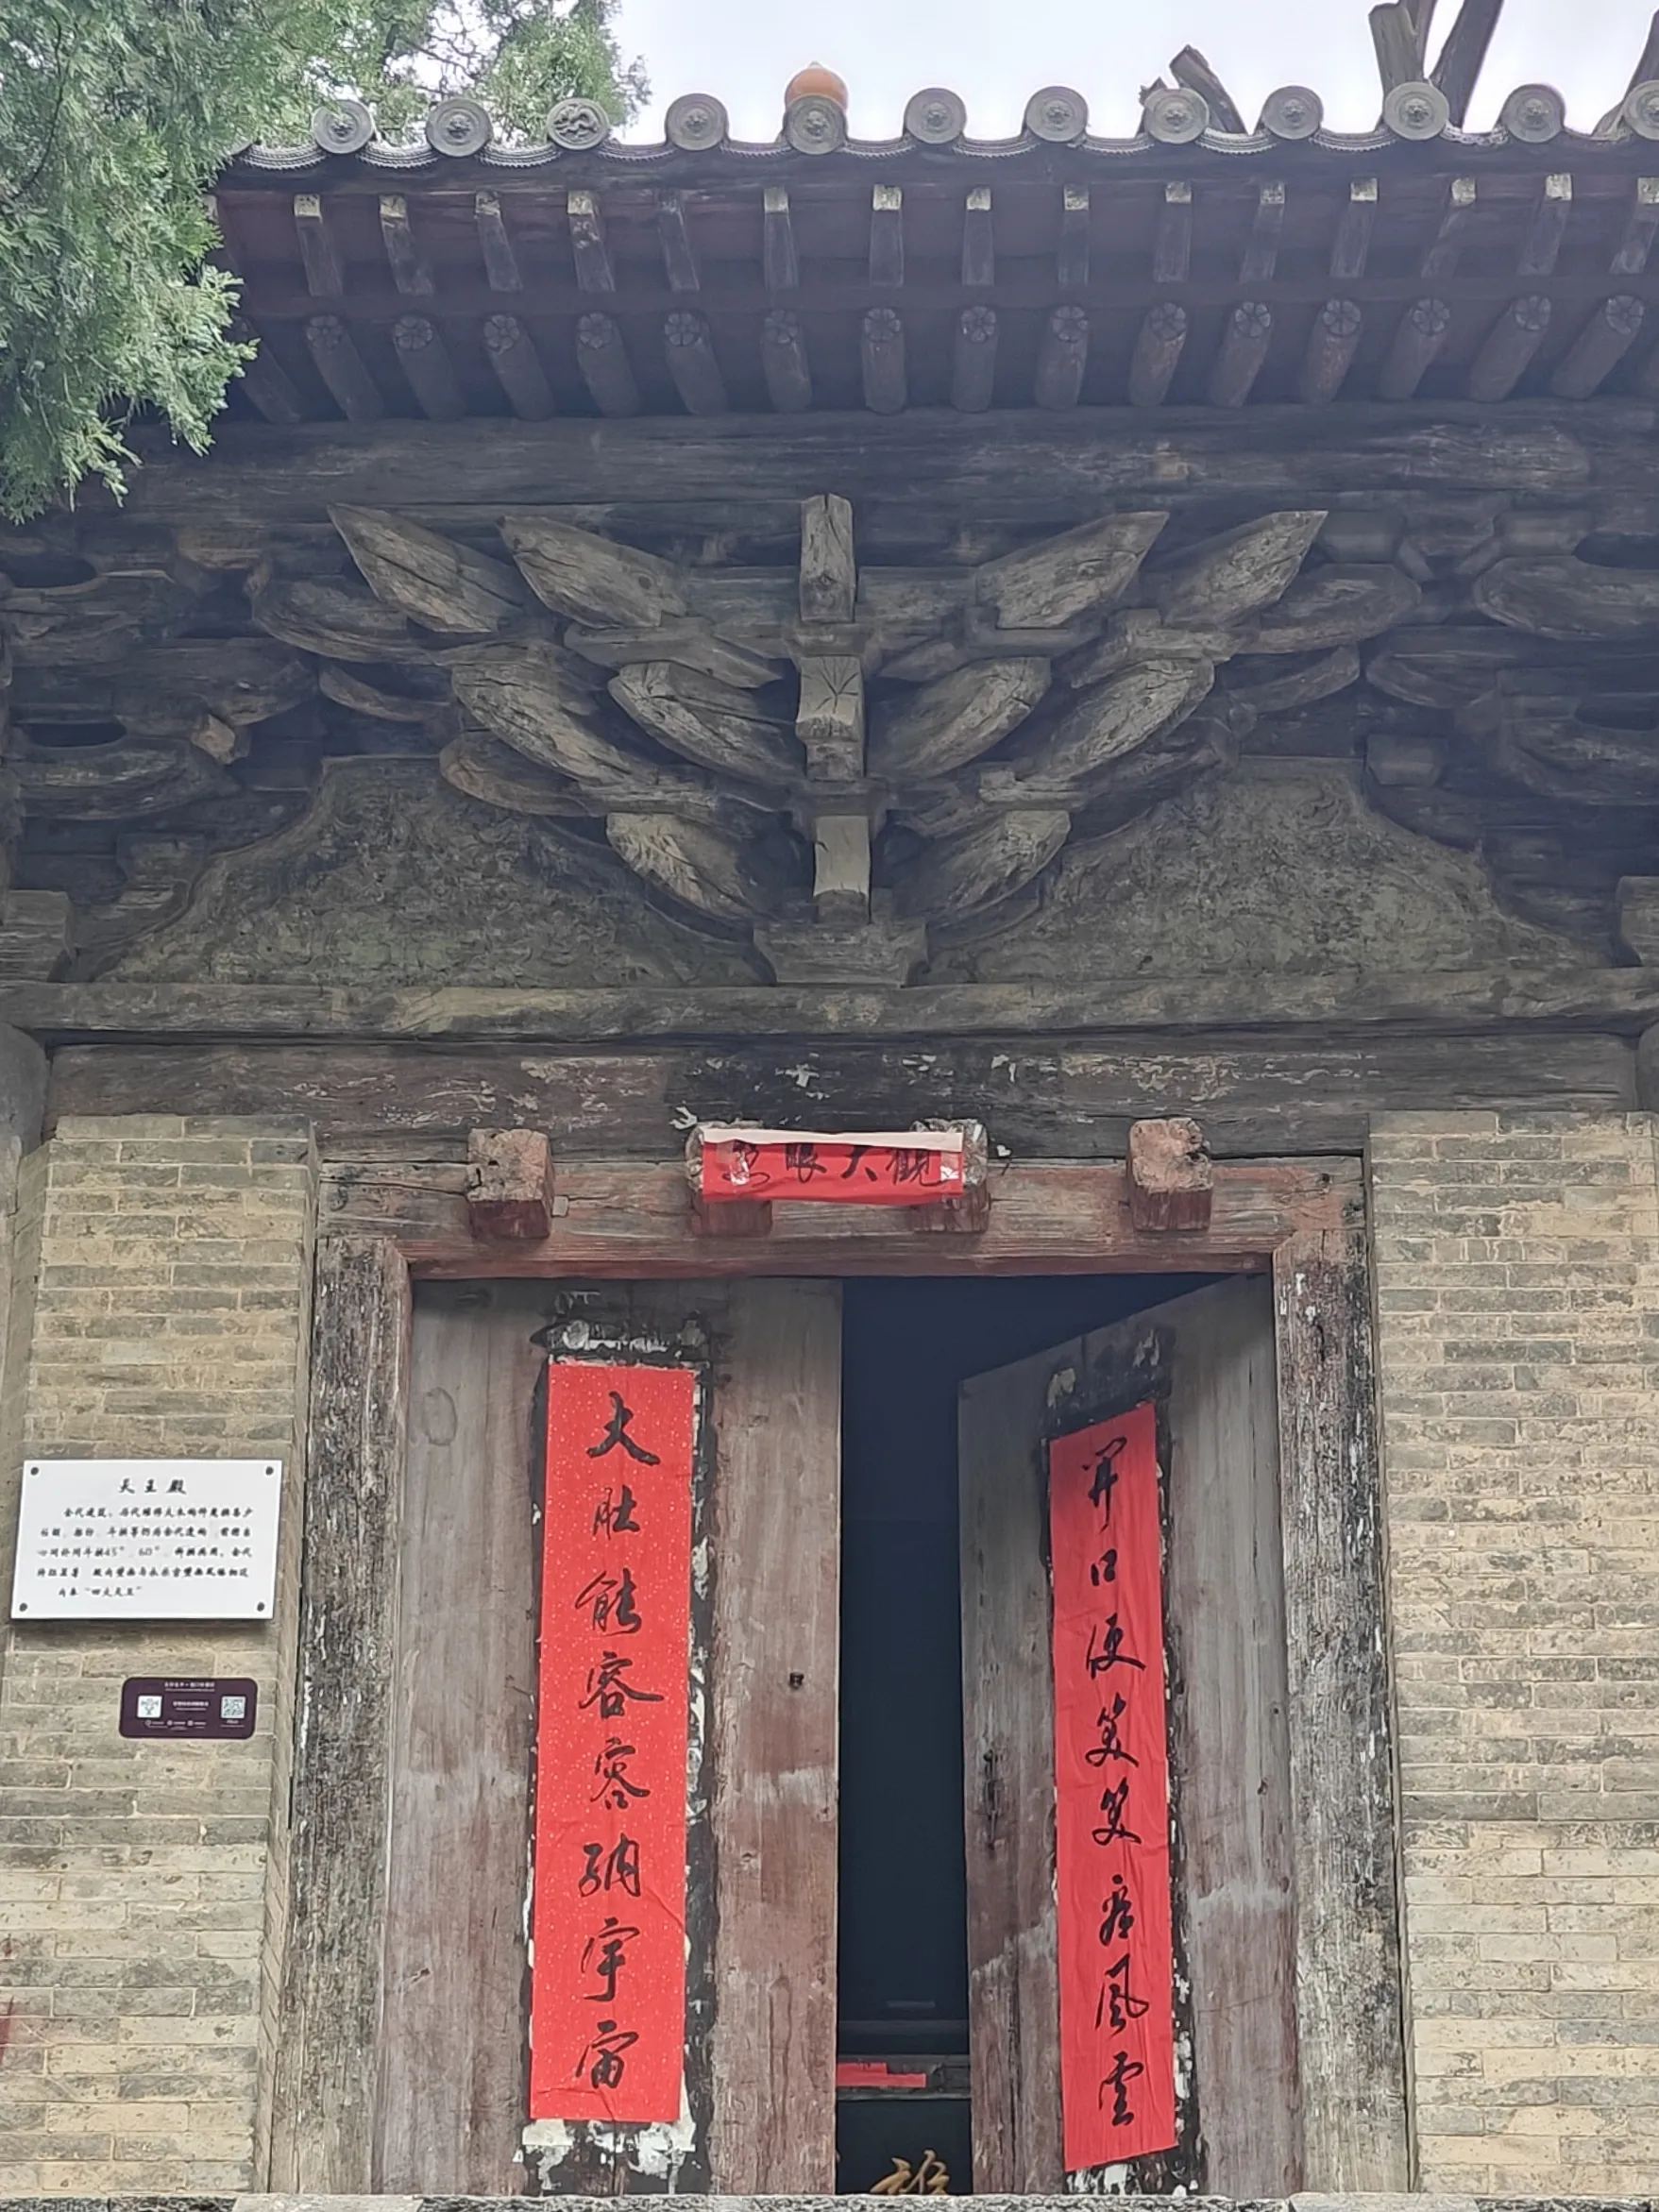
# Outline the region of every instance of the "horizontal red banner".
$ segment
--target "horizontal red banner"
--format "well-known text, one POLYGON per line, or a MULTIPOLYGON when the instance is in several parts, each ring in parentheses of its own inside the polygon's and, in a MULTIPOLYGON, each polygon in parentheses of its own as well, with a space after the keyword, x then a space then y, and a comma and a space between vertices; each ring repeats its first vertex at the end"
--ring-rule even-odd
POLYGON ((686 2004, 686 1880, 692 1480, 697 1376, 692 1368, 561 1363, 549 1368, 533 1917, 531 2118, 615 2124, 674 2121, 681 2116, 686 2004))
POLYGON ((1161 1553, 1161 1504, 1155 1407, 1147 1403, 1118 1418, 1052 1441, 1048 1453, 1053 1603, 1058 1917, 1063 2155, 1068 2174, 1118 2165, 1173 2148, 1178 2140, 1175 2074, 1174 1989, 1161 1553))
POLYGON ((804 1200, 833 1203, 922 1205, 960 1195, 964 1188, 964 1154, 959 1137, 953 1144, 906 1144, 901 1140, 817 1139, 750 1140, 739 1139, 704 1140, 702 1151, 702 1194, 704 1200, 804 1200))

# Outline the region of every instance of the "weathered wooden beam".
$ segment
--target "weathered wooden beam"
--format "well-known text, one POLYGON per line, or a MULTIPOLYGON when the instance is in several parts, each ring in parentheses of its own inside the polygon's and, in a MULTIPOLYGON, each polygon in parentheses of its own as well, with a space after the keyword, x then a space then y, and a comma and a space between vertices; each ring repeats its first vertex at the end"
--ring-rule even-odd
POLYGON ((1252 228, 1240 264, 1239 282, 1253 286, 1269 282, 1275 275, 1286 211, 1286 188, 1281 181, 1264 181, 1259 189, 1258 203, 1252 228))
POLYGON ((1452 314, 1448 304, 1436 298, 1427 297, 1414 302, 1401 318, 1378 378, 1379 396, 1390 401, 1404 401, 1414 396, 1423 377, 1443 350, 1451 328, 1452 314))
POLYGON ((995 280, 995 256, 991 188, 981 186, 970 190, 966 196, 962 247, 961 280, 965 288, 990 287, 995 280))
POLYGON ((1295 1995, 1299 2049, 1341 2051, 1332 2068, 1302 2075, 1301 2140, 1307 2168, 1328 2189, 1384 2192, 1408 2187, 1410 2155, 1403 2035, 1391 1689, 1385 1619, 1383 1512, 1368 1257, 1363 1226, 1346 1225, 1276 1246, 1273 1264, 1279 1410, 1279 1498, 1289 1685, 1287 1721, 1296 1871, 1295 1995))
POLYGON ((1517 275, 1530 278, 1548 277, 1554 272, 1566 235, 1573 202, 1573 178, 1568 173, 1548 175, 1517 263, 1517 275))
MULTIPOLYGON (((1371 1113, 1440 1107, 1449 1094, 1469 1109, 1620 1113, 1635 1106, 1634 1038, 1516 1023, 1492 1036, 1309 1030, 1298 1037, 1227 1044, 1107 1034, 1084 1043, 1057 1038, 1009 1058, 992 1035, 967 1041, 938 1035, 920 1055, 911 1040, 863 1039, 848 1029, 802 1045, 816 1113, 831 1127, 904 1128, 924 1116, 939 1097, 995 1096, 995 1134, 1020 1160, 1124 1158, 1131 1122, 1161 1116, 1173 1098, 1193 1106, 1216 1158, 1361 1152, 1371 1113)), ((712 1028, 705 1042, 596 1045, 550 1053, 536 1044, 473 1042, 466 1049, 384 1041, 193 1042, 188 1037, 133 1044, 62 1045, 51 1057, 48 1126, 67 1114, 296 1114, 313 1123, 326 1158, 464 1160, 470 1128, 524 1123, 557 1131, 562 1173, 574 1157, 629 1162, 677 1156, 676 1111, 687 1106, 700 1120, 786 1126, 802 1091, 764 1036, 734 1052, 712 1028)), ((1418 780, 1434 782, 1438 766, 1429 759, 1418 780)), ((1659 912, 1651 949, 1659 963, 1659 912)))
POLYGON ((482 333, 485 355, 516 417, 527 422, 548 419, 556 412, 556 401, 532 336, 516 316, 499 312, 485 319, 482 333))
POLYGON ((330 510, 330 518, 365 580, 382 603, 443 634, 472 638, 488 635, 514 625, 531 600, 520 569, 417 523, 403 515, 341 504, 330 510))
POLYGON ((578 285, 583 292, 592 294, 613 294, 617 288, 606 239, 603 219, 597 194, 589 191, 571 191, 567 201, 569 237, 578 285))
POLYGON ((385 414, 385 403, 379 386, 363 362, 347 324, 337 315, 324 314, 308 318, 305 327, 306 342, 322 380, 347 420, 353 423, 375 422, 385 414))
POLYGON ((480 1129, 469 1132, 466 1195, 469 1232, 478 1241, 538 1241, 550 1236, 555 1215, 554 1162, 550 1139, 543 1132, 527 1128, 480 1129))
POLYGON ((872 866, 871 827, 867 815, 819 813, 813 822, 814 875, 813 901, 818 919, 834 921, 854 921, 867 919, 870 912, 872 866))
POLYGON ((1659 231, 1659 177, 1643 177, 1636 180, 1632 210, 1611 265, 1611 273, 1616 276, 1634 276, 1642 274, 1648 267, 1655 236, 1659 231))
POLYGON ((1446 40, 1432 72, 1432 80, 1445 93, 1450 109, 1452 125, 1461 127, 1465 122, 1469 107, 1501 16, 1504 0, 1465 0, 1446 40))
MULTIPOLYGON (((1398 974, 1232 977, 1197 974, 1176 980, 1094 978, 1076 983, 919 988, 886 1007, 860 1009, 870 1038, 1104 1032, 1181 1034, 1327 1026, 1364 1033, 1386 1029, 1475 1036, 1528 1023, 1634 1034, 1659 1021, 1659 972, 1629 969, 1542 970, 1514 967, 1398 974)), ((845 1034, 845 1005, 835 991, 651 988, 583 990, 449 988, 348 989, 318 985, 244 986, 115 983, 16 985, 0 992, 0 1019, 49 1039, 113 1038, 486 1039, 593 1044, 679 1036, 777 1037, 845 1034)))
POLYGON ((1088 286, 1090 276, 1091 208, 1090 187, 1083 184, 1067 184, 1063 190, 1060 228, 1057 262, 1057 280, 1061 290, 1080 290, 1088 286))
POLYGON ((964 308, 957 316, 954 344, 951 403, 958 413, 978 413, 990 408, 994 393, 999 330, 999 318, 994 309, 982 304, 964 308))
POLYGON ((1577 400, 1592 397, 1618 365, 1641 331, 1646 315, 1642 302, 1627 294, 1605 300, 1590 318, 1552 378, 1551 390, 1559 397, 1577 400))
POLYGON ((665 273, 671 292, 695 295, 701 288, 700 266, 691 235, 682 194, 677 192, 659 192, 655 196, 658 233, 662 250, 665 273))
POLYGON ((432 295, 432 279, 414 236, 406 197, 401 194, 381 194, 378 203, 381 234, 398 291, 407 296, 427 296, 432 295))
POLYGON ((423 413, 432 420, 457 420, 466 413, 466 400, 444 340, 435 324, 428 316, 412 314, 399 317, 393 327, 392 337, 398 363, 423 413))
POLYGON ((639 414, 641 403, 638 389, 618 326, 609 314, 592 311, 579 318, 577 349, 578 364, 590 394, 602 414, 622 417, 639 414))
POLYGON ((902 413, 907 405, 908 394, 906 333, 903 319, 895 309, 883 307, 867 310, 862 321, 860 348, 864 401, 868 410, 880 415, 902 413))
POLYGON ((866 705, 863 668, 855 655, 826 654, 819 656, 804 655, 799 659, 800 693, 795 733, 806 755, 808 779, 819 782, 846 783, 860 780, 866 769, 866 705))
POLYGON ((769 293, 794 291, 800 286, 799 264, 787 187, 770 184, 763 189, 763 257, 765 282, 769 293))
POLYGON ((269 423, 291 426, 306 420, 307 410, 301 394, 257 330, 236 317, 229 333, 236 342, 254 345, 259 348, 238 372, 241 388, 257 412, 269 423))
POLYGON ((905 257, 902 187, 877 183, 872 189, 868 260, 869 280, 872 286, 896 287, 904 284, 905 257))
POLYGON ((803 328, 799 315, 789 309, 772 309, 766 317, 762 334, 762 367, 771 404, 780 414, 808 412, 813 403, 813 384, 803 328))
POLYGON ((522 280, 511 237, 506 227, 499 195, 492 192, 480 192, 475 195, 474 211, 477 235, 489 286, 497 292, 516 292, 522 289, 522 280))
POLYGON ((687 1219, 688 1233, 694 1238, 743 1241, 770 1238, 773 1228, 773 1208, 766 1200, 705 1200, 700 1192, 692 1192, 687 1219))
POLYGON ((1363 311, 1351 299, 1336 298, 1327 302, 1315 318, 1297 384, 1304 403, 1322 406, 1335 398, 1350 370, 1363 331, 1363 311))
POLYGON ((803 623, 843 625, 853 622, 856 606, 857 570, 854 509, 849 500, 837 495, 819 495, 802 502, 799 573, 799 609, 803 623))
POLYGON ((669 374, 688 414, 706 416, 723 414, 728 404, 724 380, 714 348, 707 318, 696 312, 680 310, 670 312, 664 321, 665 354, 669 374))
POLYGON ((293 199, 293 215, 309 293, 315 297, 339 298, 344 291, 343 271, 331 231, 320 196, 313 194, 297 194, 293 199))
POLYGON ((1040 346, 1034 391, 1037 405, 1047 410, 1064 410, 1077 405, 1088 363, 1090 327, 1086 310, 1076 305, 1056 308, 1046 320, 1040 346))
POLYGON ((302 1561, 303 1607, 290 1839, 289 1895, 296 1919, 284 1952, 272 2094, 272 2182, 290 2191, 363 2191, 372 2187, 377 2039, 383 2004, 381 1944, 364 1941, 364 1931, 384 1922, 386 1836, 391 1798, 398 1577, 407 1421, 410 1292, 408 1265, 390 1238, 321 1238, 316 1255, 302 1561), (350 1726, 327 1726, 320 1716, 347 1712, 350 1726))
POLYGON ((1191 1233, 1209 1229, 1214 1199, 1215 1173, 1199 1123, 1190 1119, 1142 1121, 1132 1124, 1128 1138, 1127 1178, 1132 1223, 1143 1233, 1191 1233))
POLYGON ((1159 284, 1185 284, 1190 274, 1193 230, 1193 188, 1189 182, 1167 183, 1154 245, 1152 279, 1159 284))
POLYGON ((1230 313, 1207 390, 1210 405, 1235 409, 1244 405, 1266 360, 1273 334, 1274 319, 1270 308, 1261 302, 1245 301, 1230 313))
POLYGON ((1423 74, 1423 53, 1413 10, 1398 0, 1384 0, 1370 9, 1369 22, 1384 95, 1401 84, 1419 82, 1423 74))
POLYGON ((1474 178, 1454 178, 1448 189, 1447 202, 1435 236, 1425 253, 1419 266, 1419 274, 1428 280, 1442 280, 1455 273, 1464 236, 1473 220, 1477 203, 1477 182, 1474 178))
POLYGON ((1182 357, 1190 332, 1190 318, 1186 308, 1173 301, 1161 301, 1149 310, 1141 326, 1129 369, 1128 395, 1131 406, 1155 407, 1163 404, 1182 357))
POLYGON ((1355 179, 1350 185, 1348 201, 1340 220, 1330 258, 1329 274, 1338 282, 1353 282, 1364 277, 1380 201, 1377 178, 1355 179))
POLYGON ((1656 11, 1627 87, 1627 95, 1640 85, 1659 78, 1659 11, 1656 11))
POLYGON ((1493 402, 1508 397, 1522 378, 1543 343, 1552 320, 1552 302, 1547 295, 1532 295, 1515 300, 1499 317, 1481 347, 1469 374, 1469 397, 1481 402, 1493 402))
POLYGON ((706 423, 651 417, 601 443, 584 420, 521 427, 501 419, 440 426, 388 422, 371 437, 330 422, 283 431, 225 419, 216 425, 212 481, 142 430, 136 433, 147 464, 133 476, 123 515, 135 522, 200 525, 210 506, 217 528, 265 529, 279 522, 315 520, 328 497, 371 505, 449 511, 459 526, 489 526, 506 508, 602 508, 624 528, 657 529, 659 516, 702 515, 705 527, 734 527, 770 507, 775 518, 832 480, 911 545, 919 508, 1033 534, 1081 522, 1099 511, 1101 470, 1109 471, 1110 498, 1185 507, 1218 498, 1328 505, 1344 493, 1539 495, 1579 503, 1598 492, 1651 492, 1659 481, 1659 451, 1647 437, 1645 410, 1611 402, 1566 427, 1556 402, 1517 400, 1496 421, 1450 400, 1437 413, 1367 401, 1296 418, 1295 435, 1239 443, 1236 425, 1195 412, 1172 424, 1007 409, 990 425, 931 407, 898 422, 846 411, 803 422, 716 418, 706 423))
POLYGON ((1189 45, 1175 57, 1171 64, 1171 74, 1178 85, 1202 96, 1209 107, 1212 127, 1221 132, 1240 136, 1249 135, 1242 112, 1222 80, 1202 53, 1189 45))

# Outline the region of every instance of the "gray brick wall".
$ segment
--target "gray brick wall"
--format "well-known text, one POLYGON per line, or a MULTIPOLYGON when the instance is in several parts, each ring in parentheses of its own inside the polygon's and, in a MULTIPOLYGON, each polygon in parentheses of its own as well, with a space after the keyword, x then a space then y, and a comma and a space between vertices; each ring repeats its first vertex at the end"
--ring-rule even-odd
POLYGON ((287 1470, 279 1615, 270 1625, 17 1626, 7 1630, 0 1665, 0 2193, 237 2192, 257 2182, 258 2088, 272 2030, 282 1876, 272 1810, 282 1797, 296 1588, 301 1428, 317 1174, 309 1132, 302 1123, 130 1117, 69 1121, 24 1165, 13 1233, 13 1321, 0 1407, 0 1513, 8 1589, 18 1477, 24 1453, 47 1457, 282 1457, 287 1470), (124 1741, 116 1730, 121 1680, 144 1673, 253 1675, 262 1688, 258 1733, 249 1744, 164 1746, 124 1741))
POLYGON ((1645 2194, 1659 2188, 1659 1185, 1651 1118, 1454 1115, 1386 1115, 1374 1124, 1371 1161, 1405 1860, 1411 2056, 1422 2186, 1497 2194, 1645 2194))

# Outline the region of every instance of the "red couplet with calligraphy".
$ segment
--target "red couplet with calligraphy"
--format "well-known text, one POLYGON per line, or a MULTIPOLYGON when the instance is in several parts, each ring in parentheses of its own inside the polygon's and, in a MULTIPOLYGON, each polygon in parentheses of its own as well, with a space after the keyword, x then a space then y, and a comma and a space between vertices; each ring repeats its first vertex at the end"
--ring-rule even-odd
POLYGON ((550 1366, 534 1840, 530 2118, 608 2123, 675 2121, 681 2113, 686 1998, 686 1783, 693 1461, 698 1375, 691 1368, 569 1363, 550 1366))
POLYGON ((842 1137, 755 1130, 709 1129, 703 1133, 701 1156, 701 1192, 705 1201, 753 1200, 803 1200, 845 1204, 918 1206, 962 1195, 965 1186, 965 1148, 961 1131, 842 1137))
POLYGON ((1174 2148, 1178 2140, 1174 2071, 1174 1999, 1160 1480, 1155 1407, 1148 1405, 1054 1441, 1048 1445, 1056 1746, 1058 1933, 1064 2162, 1068 2173, 1116 2164, 1174 2148))

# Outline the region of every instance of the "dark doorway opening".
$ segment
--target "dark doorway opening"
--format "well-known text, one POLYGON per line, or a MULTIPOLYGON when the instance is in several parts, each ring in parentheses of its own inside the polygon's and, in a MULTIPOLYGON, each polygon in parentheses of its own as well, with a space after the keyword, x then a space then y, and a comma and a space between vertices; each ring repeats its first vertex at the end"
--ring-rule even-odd
POLYGON ((966 1871, 964 1854, 957 1482, 957 1393, 962 1381, 1205 1286, 1211 1276, 861 1279, 844 1284, 837 2190, 861 2193, 903 2167, 914 2178, 928 2153, 946 2170, 951 2194, 971 2190, 966 1871))

